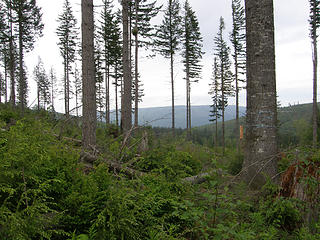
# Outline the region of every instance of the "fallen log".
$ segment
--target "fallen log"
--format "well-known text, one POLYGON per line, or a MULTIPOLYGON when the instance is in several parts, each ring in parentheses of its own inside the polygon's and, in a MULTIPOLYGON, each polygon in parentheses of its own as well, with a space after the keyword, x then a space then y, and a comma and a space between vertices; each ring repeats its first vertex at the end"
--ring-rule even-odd
MULTIPOLYGON (((122 173, 131 178, 140 177, 145 175, 146 173, 133 169, 123 165, 123 164, 105 159, 102 160, 108 165, 109 169, 117 173, 122 173)), ((80 155, 80 162, 87 164, 93 164, 97 159, 98 161, 98 157, 89 153, 85 152, 82 152, 80 155)))
POLYGON ((190 183, 194 185, 196 184, 200 184, 207 181, 207 180, 210 175, 210 173, 200 173, 199 175, 191 176, 192 177, 187 177, 183 179, 182 180, 182 181, 190 183))
POLYGON ((73 138, 61 136, 57 134, 52 134, 59 139, 61 139, 61 138, 68 141, 73 142, 77 145, 75 146, 81 146, 82 142, 81 140, 73 138))

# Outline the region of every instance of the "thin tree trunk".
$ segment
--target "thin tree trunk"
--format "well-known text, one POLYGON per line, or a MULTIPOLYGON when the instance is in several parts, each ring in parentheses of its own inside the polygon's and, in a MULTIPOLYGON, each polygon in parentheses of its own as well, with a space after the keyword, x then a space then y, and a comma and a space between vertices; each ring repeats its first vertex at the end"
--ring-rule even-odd
POLYGON ((247 52, 247 106, 246 129, 246 146, 245 157, 243 165, 244 174, 244 178, 252 188, 259 188, 266 182, 266 177, 270 177, 273 181, 277 180, 275 176, 277 175, 277 155, 278 151, 277 144, 277 110, 276 87, 275 62, 274 27, 273 0, 245 0, 246 18, 247 52))
POLYGON ((115 103, 116 107, 115 105, 116 110, 115 108, 116 114, 116 126, 119 126, 119 122, 118 107, 118 67, 116 63, 115 72, 115 103))
POLYGON ((5 54, 4 58, 5 58, 4 62, 5 61, 4 65, 5 77, 5 84, 4 88, 5 86, 4 92, 5 90, 5 103, 7 103, 8 98, 7 100, 8 94, 7 96, 8 92, 7 86, 8 76, 7 61, 7 57, 5 54))
POLYGON ((189 124, 190 138, 191 136, 191 85, 190 80, 189 78, 188 91, 188 97, 189 105, 188 103, 189 107, 189 124))
POLYGON ((90 0, 81 0, 82 18, 82 59, 83 97, 83 118, 82 141, 84 149, 89 149, 96 144, 96 126, 97 122, 96 105, 96 98, 95 75, 94 48, 94 25, 93 6, 93 2, 90 0))
POLYGON ((66 56, 64 56, 64 96, 65 112, 66 117, 68 113, 67 108, 67 75, 66 64, 67 66, 66 60, 66 56))
POLYGON ((139 106, 138 108, 139 100, 139 88, 138 69, 138 47, 139 49, 138 42, 138 8, 139 6, 138 1, 140 0, 135 0, 135 22, 136 33, 135 36, 135 101, 134 120, 134 126, 137 127, 138 125, 138 121, 139 115, 138 117, 138 112, 139 106))
POLYGON ((316 33, 313 37, 313 148, 316 148, 317 146, 317 141, 318 135, 317 137, 318 119, 318 115, 317 96, 317 66, 318 62, 317 45, 317 38, 316 33))
POLYGON ((240 136, 239 132, 240 127, 239 120, 239 89, 238 72, 238 54, 236 50, 235 53, 235 78, 236 92, 235 90, 236 98, 236 126, 237 150, 238 155, 240 155, 240 136))
POLYGON ((123 95, 121 101, 121 128, 124 132, 128 132, 131 128, 132 124, 132 116, 131 112, 132 108, 132 99, 131 94, 132 84, 129 54, 129 45, 131 45, 129 42, 128 16, 128 0, 123 0, 122 2, 123 10, 122 8, 123 28, 123 85, 124 83, 123 95))
POLYGON ((70 106, 69 108, 70 104, 70 89, 69 72, 69 54, 67 54, 66 61, 66 116, 69 117, 70 112, 69 112, 70 110, 70 106))
POLYGON ((221 64, 221 86, 222 92, 221 90, 222 98, 222 148, 223 156, 225 153, 225 87, 224 83, 225 79, 224 73, 223 64, 221 64))
POLYGON ((10 38, 9 43, 10 61, 10 80, 11 88, 10 97, 10 101, 13 106, 15 106, 16 101, 15 98, 15 65, 13 43, 13 29, 12 8, 12 1, 10 1, 9 17, 10 25, 10 38))
POLYGON ((171 93, 172 97, 171 95, 172 107, 172 135, 175 136, 175 109, 174 92, 174 77, 173 60, 173 54, 171 49, 170 61, 171 77, 171 93))
MULTIPOLYGON (((107 63, 107 59, 105 62, 105 66, 107 70, 106 73, 105 79, 106 95, 106 123, 107 125, 110 124, 110 65, 111 64, 107 63)), ((108 62, 109 60, 109 54, 105 54, 106 60, 108 57, 108 62)), ((106 48, 105 50, 107 51, 106 48)))
POLYGON ((40 90, 39 83, 36 85, 38 85, 37 88, 37 101, 38 103, 37 106, 38 104, 37 109, 39 112, 40 108, 40 90))
POLYGON ((52 109, 55 113, 54 102, 54 85, 53 78, 54 80, 53 75, 51 75, 51 79, 52 77, 51 82, 51 99, 52 105, 52 109))
POLYGON ((23 112, 24 110, 24 103, 25 97, 24 95, 25 89, 24 75, 23 68, 23 43, 22 20, 22 14, 21 3, 19 6, 19 12, 18 16, 19 20, 19 84, 20 86, 19 91, 19 95, 21 111, 23 112))

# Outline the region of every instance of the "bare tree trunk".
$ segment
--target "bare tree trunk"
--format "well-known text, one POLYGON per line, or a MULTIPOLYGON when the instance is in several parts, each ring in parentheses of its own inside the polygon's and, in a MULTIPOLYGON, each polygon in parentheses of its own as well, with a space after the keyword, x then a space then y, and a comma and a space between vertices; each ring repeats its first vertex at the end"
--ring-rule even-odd
POLYGON ((174 94, 174 77, 173 60, 173 54, 171 49, 170 61, 171 75, 171 93, 172 109, 172 135, 175 136, 175 111, 174 94))
POLYGON ((23 69, 23 41, 22 36, 23 38, 22 25, 22 14, 21 5, 20 3, 19 10, 19 17, 18 15, 19 21, 19 61, 19 86, 20 84, 19 93, 19 97, 21 110, 23 113, 24 109, 24 102, 25 98, 24 94, 25 88, 24 74, 23 69))
POLYGON ((313 48, 313 147, 316 148, 317 144, 317 140, 318 136, 317 135, 318 120, 318 115, 317 96, 317 66, 318 62, 317 45, 317 36, 315 33, 312 40, 313 48))
POLYGON ((131 45, 129 42, 128 19, 128 0, 123 0, 122 3, 123 9, 122 9, 123 31, 123 82, 124 86, 123 93, 121 101, 121 129, 125 132, 129 131, 131 129, 132 123, 132 116, 131 112, 132 108, 132 93, 131 95, 132 83, 130 66, 129 55, 129 45, 131 45))
POLYGON ((16 102, 15 97, 15 65, 13 43, 13 35, 12 10, 11 11, 12 5, 12 1, 10 1, 9 17, 10 25, 10 38, 9 43, 10 61, 10 82, 11 86, 10 99, 11 104, 14 106, 16 102))
POLYGON ((186 118, 187 136, 188 141, 191 137, 191 135, 190 130, 191 132, 190 125, 190 109, 189 102, 190 104, 189 97, 190 99, 189 93, 190 95, 189 91, 190 87, 189 88, 190 82, 189 71, 189 58, 187 53, 186 60, 186 116, 187 114, 186 118))
POLYGON ((138 47, 139 49, 138 42, 138 11, 139 3, 138 5, 139 0, 135 0, 135 21, 135 33, 134 31, 135 38, 135 101, 134 120, 134 126, 137 127, 138 125, 138 118, 139 118, 138 114, 139 94, 139 88, 138 69, 138 47))
POLYGON ((222 91, 221 90, 222 98, 222 150, 223 156, 225 153, 225 83, 225 78, 223 69, 224 67, 222 65, 223 65, 221 62, 221 87, 222 91))
POLYGON ((96 126, 97 122, 96 105, 96 98, 95 75, 94 48, 94 23, 93 8, 93 4, 92 0, 81 0, 82 18, 82 70, 83 98, 83 118, 82 141, 84 149, 90 149, 90 146, 94 146, 96 143, 96 126))
POLYGON ((37 88, 37 106, 38 104, 37 109, 39 112, 40 108, 40 92, 39 83, 36 85, 38 85, 37 88))
POLYGON ((276 87, 275 62, 274 25, 273 0, 245 0, 246 18, 247 50, 247 89, 246 146, 245 157, 243 165, 245 180, 254 188, 259 188, 266 182, 266 177, 270 177, 274 180, 277 173, 277 155, 278 151, 277 144, 277 110, 276 87))
POLYGON ((8 91, 7 87, 8 75, 7 62, 7 58, 6 53, 4 57, 5 59, 4 67, 5 75, 5 87, 4 85, 5 89, 4 89, 5 91, 5 103, 7 103, 8 91))
POLYGON ((188 90, 188 98, 189 104, 188 102, 189 112, 189 126, 190 138, 191 136, 191 113, 192 115, 191 110, 191 83, 189 79, 188 90))
MULTIPOLYGON (((110 64, 106 62, 108 61, 106 59, 105 64, 106 70, 105 79, 106 97, 106 123, 107 125, 110 124, 110 64)), ((105 54, 105 58, 107 59, 107 57, 109 62, 109 54, 105 54)), ((107 51, 106 47, 105 49, 105 53, 107 51)))
POLYGON ((118 67, 116 63, 115 72, 115 103, 116 107, 115 105, 116 117, 116 126, 119 126, 119 119, 118 110, 119 112, 118 107, 118 67))
POLYGON ((235 93, 236 97, 236 126, 237 150, 238 155, 240 155, 240 135, 239 128, 240 130, 239 115, 239 87, 238 70, 238 57, 237 59, 238 54, 236 50, 235 51, 235 81, 236 89, 235 93))
POLYGON ((69 117, 70 113, 70 89, 69 72, 69 55, 67 52, 66 63, 66 116, 69 117))

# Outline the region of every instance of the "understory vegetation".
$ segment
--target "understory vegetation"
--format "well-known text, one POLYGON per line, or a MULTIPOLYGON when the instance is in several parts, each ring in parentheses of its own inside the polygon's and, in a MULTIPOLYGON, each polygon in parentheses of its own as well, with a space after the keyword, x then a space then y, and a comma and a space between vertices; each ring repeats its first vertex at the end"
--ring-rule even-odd
MULTIPOLYGON (((251 191, 237 177, 241 168, 242 156, 236 155, 236 149, 227 149, 225 157, 216 149, 186 141, 183 133, 174 139, 168 135, 158 135, 150 128, 138 129, 130 139, 118 133, 117 126, 100 124, 97 131, 98 145, 91 151, 98 158, 93 164, 83 161, 80 144, 81 136, 80 120, 72 117, 66 119, 52 112, 27 110, 23 114, 7 105, 0 105, 0 239, 9 240, 51 239, 56 240, 68 239, 72 240, 105 239, 115 240, 146 239, 162 240, 179 239, 266 239, 320 239, 320 222, 305 222, 304 217, 309 212, 307 204, 296 199, 280 197, 278 187, 268 182, 261 191, 251 191), (195 184, 187 178, 201 173, 210 173, 202 183, 195 184), (111 163, 118 163, 124 171, 109 167, 111 163), (127 175, 126 169, 132 170, 131 175, 127 175)), ((288 149, 279 162, 280 171, 285 171, 297 158, 310 164, 319 164, 320 150, 313 151, 304 147, 288 149)), ((319 188, 319 181, 305 173, 304 180, 312 193, 314 188, 319 188)))

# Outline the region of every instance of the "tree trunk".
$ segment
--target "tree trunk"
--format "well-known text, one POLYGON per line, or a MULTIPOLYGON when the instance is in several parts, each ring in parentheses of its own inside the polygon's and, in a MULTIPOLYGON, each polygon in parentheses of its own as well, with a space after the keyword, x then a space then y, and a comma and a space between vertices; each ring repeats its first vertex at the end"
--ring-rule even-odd
POLYGON ((235 79, 236 89, 235 93, 236 97, 236 129, 237 147, 237 152, 239 156, 240 154, 240 135, 239 131, 240 127, 239 118, 239 87, 238 70, 238 54, 236 50, 235 51, 235 79))
POLYGON ((173 54, 171 49, 170 63, 171 75, 171 93, 172 97, 171 95, 172 107, 172 135, 175 136, 175 111, 174 94, 174 77, 173 60, 173 54))
POLYGON ((14 106, 16 102, 15 99, 15 65, 13 43, 13 28, 12 9, 12 2, 10 1, 9 17, 10 25, 10 38, 9 43, 10 61, 10 82, 11 86, 10 99, 11 104, 14 106))
POLYGON ((136 30, 135 35, 135 101, 134 120, 134 126, 137 127, 138 125, 138 113, 139 95, 139 88, 138 69, 138 47, 139 49, 138 42, 138 6, 139 8, 138 1, 140 0, 135 0, 135 21, 135 26, 136 30))
POLYGON ((223 156, 225 153, 225 83, 224 85, 225 81, 224 68, 223 63, 221 63, 221 88, 222 106, 222 110, 221 108, 222 114, 222 150, 223 156))
POLYGON ((131 129, 132 125, 132 116, 131 112, 132 108, 132 99, 131 95, 132 83, 130 66, 129 55, 129 47, 128 14, 128 0, 123 0, 122 2, 123 10, 122 8, 123 32, 123 75, 124 89, 123 95, 121 101, 121 127, 122 131, 127 132, 131 129))
POLYGON ((317 66, 318 62, 317 45, 317 37, 316 33, 313 37, 312 41, 313 47, 313 148, 316 148, 317 144, 317 138, 318 138, 317 134, 318 120, 317 121, 318 115, 317 96, 317 66))
MULTIPOLYGON (((107 59, 105 62, 106 72, 105 79, 106 97, 106 123, 107 125, 110 124, 110 65, 111 64, 107 63, 107 59)), ((107 54, 105 54, 105 58, 108 59, 108 63, 109 61, 109 53, 107 54)), ((107 52, 107 48, 105 48, 105 52, 107 52)))
POLYGON ((70 87, 69 78, 69 55, 67 52, 66 61, 66 116, 69 117, 70 111, 69 113, 70 109, 69 104, 70 99, 69 95, 70 93, 70 89, 69 85, 70 87))
POLYGON ((245 0, 246 18, 247 50, 247 91, 246 144, 245 158, 243 163, 244 175, 245 180, 254 188, 260 188, 265 182, 267 176, 274 180, 277 173, 277 109, 276 88, 275 65, 274 25, 273 0, 245 0))
POLYGON ((7 57, 5 53, 4 59, 5 63, 4 63, 5 79, 5 84, 4 82, 5 86, 3 87, 5 87, 4 92, 5 90, 4 94, 5 98, 5 103, 7 103, 8 90, 7 87, 8 76, 7 61, 7 57))
POLYGON ((19 11, 18 15, 19 21, 19 44, 19 86, 20 84, 19 93, 19 97, 21 110, 23 113, 24 109, 24 103, 25 97, 24 95, 25 89, 24 75, 23 68, 23 43, 22 20, 22 14, 21 3, 19 6, 19 11))
POLYGON ((96 98, 95 75, 94 48, 94 23, 93 8, 93 4, 92 0, 81 0, 82 18, 82 73, 83 81, 82 79, 83 89, 83 127, 82 131, 83 147, 85 149, 90 149, 90 146, 94 146, 96 143, 96 126, 97 122, 96 111, 96 98))
POLYGON ((115 73, 115 103, 116 107, 115 105, 116 117, 116 125, 118 128, 119 124, 118 108, 118 66, 116 62, 115 73))

